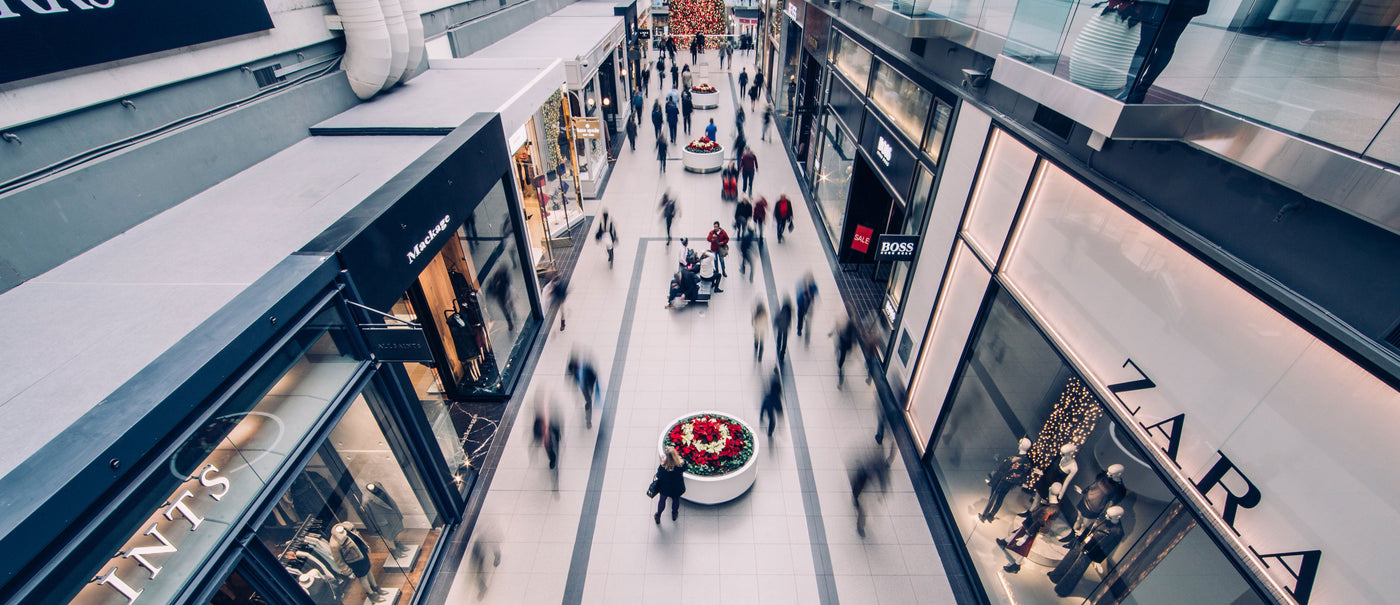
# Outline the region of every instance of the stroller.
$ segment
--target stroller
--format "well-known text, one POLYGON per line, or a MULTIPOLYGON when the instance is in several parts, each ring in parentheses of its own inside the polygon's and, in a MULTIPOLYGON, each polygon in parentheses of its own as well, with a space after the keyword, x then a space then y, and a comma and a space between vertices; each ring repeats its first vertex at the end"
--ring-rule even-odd
POLYGON ((737 201, 738 197, 738 182, 739 170, 736 163, 731 160, 724 168, 721 173, 722 183, 722 200, 727 201, 737 201))

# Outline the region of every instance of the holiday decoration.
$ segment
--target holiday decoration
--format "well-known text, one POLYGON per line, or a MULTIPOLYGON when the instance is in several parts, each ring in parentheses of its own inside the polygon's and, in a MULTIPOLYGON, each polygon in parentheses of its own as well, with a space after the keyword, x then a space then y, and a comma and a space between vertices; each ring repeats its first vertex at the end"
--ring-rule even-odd
POLYGON ((1041 469, 1048 468, 1059 459, 1061 446, 1070 443, 1082 446, 1095 427, 1102 413, 1102 409, 1097 398, 1077 377, 1068 379, 1029 453, 1034 466, 1041 469))
POLYGON ((722 150, 722 146, 706 137, 703 137, 694 141, 687 145, 686 149, 692 152, 699 153, 714 153, 722 150))
POLYGON ((670 33, 678 38, 676 42, 677 48, 684 52, 688 49, 691 37, 698 32, 707 35, 706 48, 715 48, 723 38, 719 37, 726 33, 726 6, 723 0, 671 0, 669 7, 669 23, 670 33))
POLYGON ((700 93, 713 93, 717 92, 717 89, 711 85, 707 83, 698 83, 692 87, 692 91, 700 93))

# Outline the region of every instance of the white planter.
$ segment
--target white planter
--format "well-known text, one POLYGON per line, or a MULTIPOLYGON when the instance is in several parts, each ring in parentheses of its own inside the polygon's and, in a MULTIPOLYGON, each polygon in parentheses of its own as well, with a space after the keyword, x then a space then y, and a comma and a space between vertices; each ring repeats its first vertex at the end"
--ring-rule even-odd
POLYGON ((756 480, 760 445, 758 439, 758 433, 744 421, 736 416, 714 411, 698 411, 685 414, 669 423, 663 431, 658 442, 658 456, 664 455, 667 434, 671 428, 686 418, 700 414, 710 414, 731 419, 745 427, 754 440, 752 455, 745 465, 733 472, 724 475, 702 476, 684 473, 686 490, 681 499, 698 504, 717 504, 733 500, 746 492, 756 480))
POLYGON ((719 103, 719 91, 711 92, 700 92, 692 89, 692 104, 695 109, 713 109, 718 107, 719 103))
POLYGON ((719 171, 722 167, 723 163, 723 148, 722 145, 718 151, 702 153, 693 152, 682 146, 682 158, 684 168, 689 171, 699 173, 707 173, 719 171))

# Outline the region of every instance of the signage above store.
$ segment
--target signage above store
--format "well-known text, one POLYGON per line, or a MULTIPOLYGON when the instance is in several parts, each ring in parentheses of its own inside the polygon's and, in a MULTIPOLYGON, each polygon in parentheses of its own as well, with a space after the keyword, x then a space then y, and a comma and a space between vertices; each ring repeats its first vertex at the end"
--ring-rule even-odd
POLYGON ((594 118, 578 117, 572 119, 573 130, 575 138, 584 139, 599 139, 602 135, 602 130, 600 118, 594 118))
POLYGON ((417 257, 446 229, 451 220, 451 215, 445 215, 436 225, 429 229, 425 237, 419 242, 406 254, 408 263, 412 264, 417 257))
POLYGON ((882 234, 877 238, 876 256, 875 261, 913 261, 919 239, 919 235, 906 235, 882 234))
POLYGON ((893 146, 882 136, 878 136, 876 148, 876 155, 886 167, 889 167, 893 156, 893 146))
POLYGON ((411 362, 432 363, 433 357, 425 333, 421 328, 403 327, 368 326, 361 325, 361 330, 370 351, 376 360, 390 362, 411 362))
POLYGON ((851 244, 851 249, 855 250, 862 253, 867 253, 870 245, 873 234, 873 229, 862 225, 856 225, 854 235, 851 244))
POLYGON ((786 5, 784 12, 790 19, 801 24, 802 16, 801 9, 797 3, 789 1, 786 5))
POLYGON ((272 29, 273 23, 262 0, 222 0, 218 2, 181 3, 146 0, 0 0, 0 53, 5 59, 0 65, 0 84, 46 74, 272 29))

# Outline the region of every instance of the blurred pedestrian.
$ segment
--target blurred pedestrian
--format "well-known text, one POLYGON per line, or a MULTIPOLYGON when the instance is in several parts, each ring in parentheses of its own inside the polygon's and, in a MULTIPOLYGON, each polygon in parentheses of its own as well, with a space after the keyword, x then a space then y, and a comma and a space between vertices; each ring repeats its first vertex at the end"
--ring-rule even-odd
POLYGON ((856 513, 856 528, 858 535, 865 538, 865 527, 866 513, 865 508, 862 504, 862 495, 866 492, 873 482, 878 483, 881 491, 888 489, 890 464, 885 457, 874 452, 870 452, 855 460, 850 466, 850 480, 852 492, 853 503, 856 513))
POLYGON ((782 414, 782 382, 779 368, 775 366, 761 403, 760 412, 760 427, 761 429, 766 418, 768 426, 766 435, 771 439, 777 424, 777 416, 782 414))
MULTIPOLYGON (((625 127, 627 139, 630 146, 631 151, 635 152, 636 148, 635 142, 637 134, 637 121, 635 120, 628 120, 625 127)), ((640 107, 638 107, 639 112, 640 112, 640 107)))
POLYGON ((684 91, 688 91, 692 88, 693 82, 693 76, 689 64, 685 64, 681 72, 681 89, 684 91))
POLYGON ((753 85, 761 94, 765 79, 763 71, 759 68, 755 73, 753 80, 753 85))
POLYGON ((754 230, 756 231, 759 242, 763 242, 763 235, 764 227, 768 213, 768 203, 764 197, 760 196, 754 202, 753 214, 754 230))
POLYGON ((607 253, 609 268, 611 269, 613 265, 615 248, 617 240, 617 236, 615 228, 615 224, 610 224, 604 234, 602 241, 607 253))
POLYGON ((649 63, 646 63, 641 72, 642 90, 646 91, 649 87, 651 72, 649 63))
POLYGON ((556 469, 558 447, 558 443, 561 436, 561 426, 559 420, 553 413, 547 395, 541 395, 536 398, 536 414, 533 427, 534 442, 544 450, 548 459, 550 469, 556 469))
POLYGON ((844 386, 844 366, 847 356, 855 347, 859 339, 858 329, 853 320, 849 318, 833 330, 828 336, 835 335, 835 343, 837 356, 836 360, 838 376, 838 390, 844 386))
POLYGON ((478 600, 485 596, 488 589, 488 577, 489 573, 486 567, 486 561, 488 557, 492 559, 491 568, 499 567, 501 560, 501 548, 494 529, 480 524, 473 534, 473 543, 468 556, 468 568, 473 570, 476 578, 478 593, 478 600))
POLYGON ((486 281, 485 287, 488 297, 496 302, 501 311, 510 332, 514 332, 515 328, 514 319, 514 296, 510 284, 508 273, 503 267, 494 272, 486 281))
POLYGON ((705 129, 705 136, 712 141, 717 141, 717 127, 714 123, 713 118, 710 118, 708 123, 705 129))
POLYGON ((668 99, 667 104, 665 108, 666 118, 671 144, 676 142, 678 122, 680 110, 676 100, 668 99))
POLYGON ((677 520, 680 499, 686 490, 684 479, 685 463, 673 446, 667 446, 654 478, 657 484, 658 506, 654 518, 655 523, 659 525, 661 521, 661 515, 665 508, 667 499, 671 499, 671 517, 673 521, 677 520))
POLYGON ((741 258, 741 274, 747 272, 750 284, 752 283, 754 274, 756 273, 756 266, 752 259, 754 248, 754 235, 752 231, 746 229, 743 235, 739 239, 739 251, 741 258))
POLYGON ((739 130, 736 135, 733 144, 736 157, 742 157, 742 155, 747 149, 747 140, 743 131, 739 130))
POLYGON ((754 354, 755 362, 761 362, 763 357, 765 343, 769 329, 768 320, 768 313, 766 307, 761 300, 756 303, 752 319, 754 354))
POLYGON ((744 67, 738 77, 738 95, 735 95, 741 97, 747 89, 750 75, 744 67))
POLYGON ((767 105, 762 115, 762 125, 761 140, 766 141, 773 119, 772 105, 767 105))
POLYGON ((634 88, 634 92, 631 100, 632 104, 633 113, 631 121, 636 122, 640 121, 644 105, 644 96, 641 88, 634 88))
POLYGON ((671 80, 671 85, 673 89, 679 89, 679 70, 675 62, 674 57, 672 57, 672 64, 670 68, 671 80))
POLYGON ((748 96, 751 103, 751 111, 756 111, 756 106, 760 93, 760 86, 755 83, 748 90, 748 96))
POLYGON ((757 158, 752 149, 745 149, 740 157, 739 163, 742 180, 742 184, 741 191, 749 195, 753 195, 753 184, 754 178, 757 168, 757 158))
POLYGON ((673 221, 679 213, 676 200, 668 190, 662 196, 659 205, 660 212, 665 225, 667 246, 670 245, 672 238, 671 232, 673 221))
POLYGON ((575 353, 570 356, 566 366, 567 377, 580 389, 584 399, 585 420, 587 428, 592 428, 592 409, 595 398, 602 399, 601 387, 596 369, 590 360, 575 353))
POLYGON ((665 173, 668 155, 668 144, 664 136, 662 136, 660 129, 658 131, 655 146, 660 168, 659 173, 665 173))
POLYGON ((735 117, 736 131, 741 134, 743 133, 746 120, 746 114, 741 105, 736 107, 735 117))
POLYGON ((787 342, 791 326, 793 313, 791 301, 786 295, 780 305, 778 310, 774 316, 773 324, 775 337, 775 351, 779 365, 787 355, 787 342))
POLYGON ((663 111, 660 104, 660 99, 654 102, 651 117, 654 128, 654 134, 659 140, 662 136, 662 130, 664 119, 663 111))
POLYGON ((692 94, 688 88, 681 96, 681 112, 683 127, 683 132, 689 135, 691 132, 692 116, 694 109, 692 94))
POLYGON ((778 242, 782 244, 784 232, 793 230, 793 208, 791 202, 784 193, 779 198, 774 208, 775 224, 777 230, 778 242))
POLYGON ((810 344, 811 326, 810 316, 812 308, 815 303, 818 292, 812 273, 808 272, 799 281, 796 289, 797 313, 796 320, 797 326, 796 330, 798 335, 804 337, 804 345, 810 344), (805 336, 803 330, 804 326, 808 328, 805 336))
POLYGON ((742 237, 748 230, 748 225, 753 213, 753 209, 752 204, 747 197, 743 197, 737 202, 735 210, 733 227, 735 231, 735 237, 742 237))

